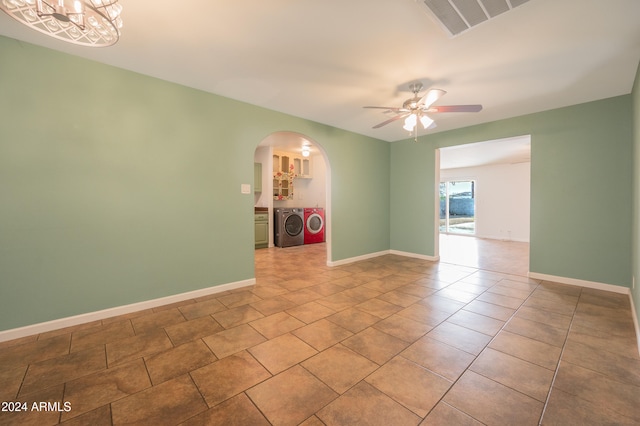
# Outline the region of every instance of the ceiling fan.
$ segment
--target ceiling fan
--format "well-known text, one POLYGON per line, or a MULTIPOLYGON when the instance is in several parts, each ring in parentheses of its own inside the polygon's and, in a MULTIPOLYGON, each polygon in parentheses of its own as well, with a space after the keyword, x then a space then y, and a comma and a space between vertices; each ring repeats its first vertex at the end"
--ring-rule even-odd
POLYGON ((406 100, 401 107, 364 106, 364 108, 384 109, 386 113, 395 113, 395 116, 372 127, 376 129, 393 122, 404 118, 405 120, 403 128, 410 132, 415 132, 414 134, 417 140, 417 123, 419 120, 424 129, 434 128, 437 124, 426 114, 449 112, 478 112, 482 110, 482 105, 463 105, 433 106, 432 104, 447 92, 440 89, 430 89, 421 98, 419 95, 423 88, 422 83, 416 82, 409 86, 414 95, 412 98, 406 100))

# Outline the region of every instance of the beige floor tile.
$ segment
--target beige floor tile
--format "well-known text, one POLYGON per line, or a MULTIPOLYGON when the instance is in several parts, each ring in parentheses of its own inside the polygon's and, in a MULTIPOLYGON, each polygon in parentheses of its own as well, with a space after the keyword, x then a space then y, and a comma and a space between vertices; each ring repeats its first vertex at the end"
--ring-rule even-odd
POLYGON ((563 295, 559 295, 554 299, 539 297, 534 295, 527 300, 526 300, 523 306, 525 306, 566 315, 572 315, 576 309, 578 298, 573 296, 563 295))
POLYGON ((454 381, 465 371, 475 358, 474 356, 466 352, 425 336, 400 353, 400 355, 412 361, 449 380, 454 381))
POLYGON ((246 351, 242 351, 191 372, 192 378, 203 396, 209 407, 214 407, 218 404, 242 392, 271 377, 271 375, 261 364, 246 351))
POLYGON ((225 329, 210 316, 204 316, 194 319, 179 323, 165 328, 167 334, 175 346, 181 345, 185 343, 190 342, 203 337, 211 335, 223 330, 225 329))
POLYGON ((526 306, 522 306, 515 315, 515 317, 537 322, 551 326, 559 329, 568 330, 574 317, 571 315, 562 314, 543 309, 526 306))
POLYGON ((360 302, 346 295, 344 290, 338 293, 318 299, 316 302, 337 312, 338 312, 356 305, 360 302))
POLYGON ((246 323, 233 328, 219 332, 213 335, 203 338, 203 340, 218 358, 223 358, 251 347, 266 341, 267 339, 246 323))
POLYGON ((223 310, 226 310, 227 308, 215 298, 207 299, 192 305, 188 305, 179 307, 180 311, 187 320, 193 319, 210 315, 223 310))
POLYGON ((148 388, 152 385, 142 359, 138 359, 125 364, 68 382, 65 386, 64 399, 71 404, 72 410, 62 414, 62 420, 67 420, 97 409, 108 404, 148 388))
POLYGON ((468 302, 459 301, 452 298, 442 296, 447 293, 440 293, 448 290, 445 288, 440 290, 432 295, 422 299, 419 304, 426 307, 430 309, 452 314, 456 312, 460 309, 464 307, 468 302))
POLYGON ((186 320, 179 310, 176 308, 154 312, 130 320, 137 335, 147 333, 157 328, 161 328, 183 322, 186 320))
POLYGON ((253 387, 246 392, 253 402, 272 424, 283 425, 297 425, 308 418, 335 399, 338 395, 326 385, 319 380, 301 366, 295 366, 253 387))
POLYGON ((297 306, 294 302, 284 297, 277 296, 270 298, 261 300, 256 302, 252 302, 250 305, 262 314, 268 316, 285 310, 297 306))
POLYGON ((409 344, 402 340, 373 328, 367 328, 367 329, 343 341, 342 344, 378 364, 381 365, 388 361, 407 347, 409 344))
POLYGON ((605 407, 594 405, 585 400, 579 398, 557 389, 554 389, 551 394, 540 425, 617 425, 622 426, 626 425, 630 426, 638 424, 637 420, 623 416, 605 407))
POLYGON ((380 321, 373 325, 373 328, 396 337, 408 343, 413 343, 433 328, 432 326, 397 315, 393 315, 381 321, 380 321))
POLYGON ((177 424, 190 418, 206 410, 207 406, 190 377, 185 375, 160 384, 114 402, 111 404, 113 425, 118 425, 122 424, 135 425, 164 424, 177 424))
POLYGON ((57 336, 48 339, 36 341, 30 341, 17 345, 6 347, 0 351, 0 368, 5 369, 24 366, 36 362, 58 357, 69 353, 71 333, 63 335, 57 336))
POLYGON ((538 400, 543 403, 546 401, 553 378, 554 372, 510 355, 488 348, 486 348, 470 366, 470 370, 538 400))
POLYGON ((338 344, 323 351, 300 364, 323 382, 330 386, 335 392, 342 394, 361 380, 377 369, 378 365, 366 358, 340 344, 338 344))
POLYGON ((442 311, 417 303, 406 308, 398 312, 397 315, 419 322, 432 327, 436 326, 448 318, 451 314, 450 312, 442 311))
POLYGON ((598 350, 605 350, 613 352, 628 358, 636 359, 640 359, 635 333, 629 333, 625 336, 616 335, 608 332, 573 324, 568 337, 570 341, 578 342, 598 350))
POLYGON ((473 312, 478 314, 483 315, 496 319, 503 321, 506 321, 511 318, 516 311, 513 309, 485 302, 479 300, 475 300, 464 306, 463 310, 473 312))
POLYGON ((447 426, 451 425, 460 426, 481 426, 482 424, 465 413, 443 402, 439 402, 436 406, 429 414, 421 424, 420 422, 420 426, 447 426))
POLYGON ((54 425, 59 422, 60 412, 44 410, 33 409, 35 403, 38 408, 40 403, 45 402, 56 403, 63 408, 63 393, 64 385, 60 384, 44 389, 40 389, 32 393, 20 397, 17 401, 22 403, 20 411, 0 410, 0 425, 14 426, 37 426, 54 425))
POLYGON ((371 385, 365 382, 360 383, 322 409, 317 414, 318 418, 327 426, 346 426, 359 424, 371 426, 408 425, 417 425, 421 418, 371 385))
POLYGON ((494 425, 537 425, 541 416, 543 408, 543 403, 471 371, 467 371, 444 397, 443 401, 452 406, 464 412, 483 423, 494 425))
POLYGON ((521 299, 503 295, 495 293, 485 292, 477 297, 476 300, 477 300, 497 305, 512 309, 518 309, 523 302, 523 300, 521 299))
POLYGON ((295 308, 289 309, 286 312, 297 318, 302 321, 308 324, 331 315, 335 313, 335 310, 334 310, 315 302, 310 302, 299 306, 295 308))
POLYGON ((72 333, 71 346, 71 352, 74 352, 90 348, 97 345, 101 345, 135 335, 133 327, 129 320, 125 320, 78 331, 72 333))
POLYGON ((425 417, 443 396, 453 383, 402 357, 396 357, 369 376, 365 380, 379 390, 421 417, 425 417))
POLYGON ((307 343, 319 351, 323 350, 353 335, 353 333, 332 322, 325 319, 322 319, 318 321, 296 330, 292 331, 293 334, 307 343))
POLYGON ((551 370, 555 370, 558 364, 562 350, 560 347, 555 346, 533 339, 506 331, 501 331, 491 342, 488 347, 513 356, 551 370))
POLYGON ((268 339, 271 339, 299 328, 305 326, 305 323, 284 312, 280 312, 251 322, 250 325, 268 339))
POLYGON ((386 318, 392 315, 402 309, 402 307, 398 305, 388 302, 378 298, 373 298, 355 306, 355 308, 373 315, 382 319, 386 318))
POLYGON ((260 312, 248 305, 243 305, 238 307, 217 312, 211 315, 215 320, 226 329, 228 329, 265 317, 260 312))
MULTIPOLYGON (((326 296, 313 290, 313 288, 305 288, 300 290, 292 292, 288 292, 281 295, 282 298, 291 302, 294 305, 285 309, 287 309, 311 302, 320 298, 326 296)), ((328 294, 333 294, 332 292, 328 294)), ((341 289, 336 291, 340 291, 341 289)))
POLYGON ((106 350, 108 365, 110 367, 130 361, 134 359, 140 358, 172 348, 173 346, 169 338, 163 329, 157 328, 148 333, 134 336, 128 338, 122 339, 106 344, 106 350))
POLYGON ((487 290, 488 293, 497 294, 514 298, 519 299, 523 301, 529 297, 533 291, 533 289, 526 289, 519 286, 515 288, 512 286, 508 285, 508 282, 503 280, 498 283, 487 290))
POLYGON ((492 336, 496 335, 504 325, 506 323, 503 321, 479 314, 474 313, 466 310, 460 310, 447 319, 448 322, 464 327, 492 336))
POLYGON ((202 340, 195 340, 165 351, 144 358, 152 383, 156 385, 170 379, 174 378, 211 363, 217 360, 215 356, 202 340))
POLYGON ((269 340, 265 342, 248 349, 253 356, 273 374, 277 374, 309 358, 317 353, 315 349, 292 334, 288 333, 269 340))
POLYGON ((110 405, 105 405, 76 417, 75 417, 62 423, 66 426, 84 426, 88 425, 95 426, 112 426, 112 420, 111 409, 110 405))
POLYGON ((586 401, 602 410, 611 410, 619 414, 633 419, 640 423, 640 412, 638 408, 640 404, 640 387, 617 381, 597 372, 563 361, 560 365, 554 384, 554 389, 560 390, 586 401))
POLYGON ((638 386, 640 391, 640 360, 636 358, 629 358, 606 350, 596 349, 584 344, 569 339, 566 344, 562 356, 562 360, 601 373, 614 380, 638 386))
POLYGON ((244 393, 242 393, 192 418, 181 424, 183 426, 202 426, 213 425, 236 426, 267 426, 271 425, 244 393))
POLYGON ((239 291, 237 292, 228 294, 223 296, 217 297, 218 301, 228 308, 233 308, 241 306, 260 301, 262 299, 250 291, 239 291))
POLYGON ((445 321, 430 331, 426 336, 474 355, 478 355, 491 340, 491 336, 445 321))
POLYGON ((567 334, 567 330, 558 328, 538 322, 520 318, 515 316, 510 320, 508 321, 503 330, 526 337, 533 339, 561 348, 564 344, 567 334))
POLYGON ((380 317, 368 313, 354 307, 343 310, 326 318, 326 319, 354 333, 361 331, 370 326, 380 321, 380 317))
POLYGON ((20 396, 27 394, 72 380, 98 371, 105 370, 107 366, 104 349, 101 347, 94 348, 72 353, 59 357, 35 363, 30 365, 20 389, 20 396))

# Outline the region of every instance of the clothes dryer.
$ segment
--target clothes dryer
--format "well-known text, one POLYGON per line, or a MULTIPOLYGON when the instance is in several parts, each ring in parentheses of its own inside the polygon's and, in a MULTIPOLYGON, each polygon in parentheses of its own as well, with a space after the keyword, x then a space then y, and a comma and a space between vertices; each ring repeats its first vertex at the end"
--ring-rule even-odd
POLYGON ((286 247, 300 245, 304 244, 304 211, 300 208, 276 208, 274 211, 274 244, 278 247, 286 247))
POLYGON ((304 208, 304 222, 305 226, 304 231, 304 244, 320 243, 325 241, 325 220, 323 208, 304 208))

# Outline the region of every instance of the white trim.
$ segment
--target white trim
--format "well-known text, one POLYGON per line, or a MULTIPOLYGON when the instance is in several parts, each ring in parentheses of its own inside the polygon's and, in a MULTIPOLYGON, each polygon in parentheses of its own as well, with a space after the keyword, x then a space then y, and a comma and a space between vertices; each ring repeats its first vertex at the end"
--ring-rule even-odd
POLYGON ((632 312, 632 316, 634 321, 634 325, 636 334, 636 341, 638 345, 638 353, 640 356, 640 326, 637 313, 638 313, 635 307, 633 298, 631 292, 629 292, 630 303, 632 312))
POLYGON ((256 278, 224 284, 169 296, 135 303, 106 309, 54 320, 13 329, 0 331, 0 342, 6 341, 73 326, 99 320, 161 306, 186 300, 205 296, 256 284, 256 278))
POLYGON ((376 252, 350 258, 340 260, 336 261, 327 261, 327 266, 333 267, 335 266, 339 266, 360 261, 369 259, 385 255, 390 254, 390 250, 385 250, 387 251, 376 252))
POLYGON ((529 272, 529 277, 531 278, 571 285, 589 288, 623 294, 630 294, 630 289, 626 287, 596 282, 564 277, 556 276, 533 272, 529 272))
POLYGON ((433 256, 425 255, 414 253, 395 250, 390 250, 390 254, 393 254, 407 257, 430 261, 434 262, 438 262, 440 260, 439 256, 433 256))

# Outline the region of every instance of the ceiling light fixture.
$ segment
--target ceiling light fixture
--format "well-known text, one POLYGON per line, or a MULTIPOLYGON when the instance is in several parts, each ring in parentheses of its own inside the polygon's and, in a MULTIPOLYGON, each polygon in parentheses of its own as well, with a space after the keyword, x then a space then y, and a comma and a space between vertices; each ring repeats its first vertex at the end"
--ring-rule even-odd
POLYGON ((101 47, 113 45, 118 41, 122 24, 121 14, 122 6, 115 0, 0 0, 0 9, 16 20, 40 32, 61 40, 75 44, 94 47, 101 47))
POLYGON ((302 148, 302 153, 303 157, 309 157, 310 153, 310 147, 308 145, 304 145, 302 148))

